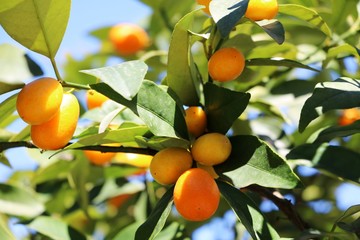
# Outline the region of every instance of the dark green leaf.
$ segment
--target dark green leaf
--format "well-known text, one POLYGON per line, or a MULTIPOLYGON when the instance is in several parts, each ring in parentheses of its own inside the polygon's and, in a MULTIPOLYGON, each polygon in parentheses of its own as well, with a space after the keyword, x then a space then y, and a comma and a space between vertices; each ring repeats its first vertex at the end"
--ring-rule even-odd
POLYGON ((11 168, 11 165, 9 161, 6 157, 3 152, 0 152, 0 163, 5 165, 6 166, 11 168))
POLYGON ((197 92, 198 86, 200 84, 199 80, 195 78, 191 72, 189 59, 190 51, 190 33, 187 31, 191 28, 194 16, 198 11, 194 11, 184 16, 176 25, 173 31, 170 44, 168 56, 168 64, 166 81, 168 86, 178 95, 183 104, 188 105, 198 105, 199 99, 197 92))
POLYGON ((174 187, 170 187, 167 191, 158 202, 155 207, 150 214, 146 221, 140 226, 136 232, 135 239, 136 240, 151 240, 155 238, 156 236, 161 230, 163 228, 167 218, 172 208, 173 199, 172 201, 174 187))
POLYGON ((140 88, 142 82, 147 72, 148 67, 143 61, 137 60, 125 62, 114 66, 93 69, 87 70, 82 70, 81 72, 94 76, 101 80, 126 99, 131 100, 136 95, 140 88))
POLYGON ((302 109, 299 124, 299 131, 303 132, 310 122, 321 115, 320 114, 325 112, 336 109, 351 108, 360 106, 360 81, 348 78, 340 78, 332 82, 325 82, 317 84, 315 89, 311 97, 307 99, 302 109), (320 113, 319 113, 317 109, 321 107, 320 113))
POLYGON ((233 210, 241 222, 247 230, 253 239, 260 239, 258 240, 267 239, 280 239, 280 237, 272 226, 268 223, 263 215, 254 202, 248 196, 243 193, 238 189, 225 182, 221 181, 216 181, 221 193, 233 210))
POLYGON ((0 184, 0 212, 21 217, 27 217, 31 218, 40 215, 44 210, 44 206, 37 196, 30 192, 26 190, 22 189, 18 187, 5 184, 0 184))
POLYGON ((278 85, 271 89, 271 93, 276 95, 293 93, 292 94, 296 97, 298 97, 312 92, 315 87, 316 83, 312 81, 296 80, 289 80, 291 81, 286 81, 278 85))
POLYGON ((313 167, 327 171, 340 177, 354 181, 359 183, 360 175, 360 154, 343 147, 339 146, 331 146, 325 143, 324 144, 318 143, 314 143, 310 144, 305 144, 295 148, 286 156, 289 159, 306 159, 312 161, 313 167))
POLYGON ((314 10, 300 5, 292 4, 280 4, 279 7, 279 12, 285 14, 292 16, 305 21, 307 22, 312 26, 318 29, 328 36, 330 37, 332 34, 330 29, 327 24, 318 13, 314 10))
POLYGON ((145 123, 153 134, 157 136, 170 137, 181 138, 188 139, 187 129, 183 113, 183 109, 179 106, 175 99, 163 88, 150 81, 145 80, 137 96, 137 111, 138 115, 145 123))
MULTIPOLYGON (((11 37, 27 48, 50 58, 54 58, 60 45, 65 32, 70 13, 71 0, 55 1, 34 0, 32 1, 22 1, 18 4, 14 5, 6 10, 0 12, 0 24, 11 37)), ((3 0, 5 5, 14 0, 3 0)))
POLYGON ((360 120, 358 120, 351 124, 344 126, 335 126, 327 128, 319 133, 319 134, 315 142, 322 142, 329 141, 335 138, 340 137, 344 137, 352 135, 358 133, 360 133, 360 120))
POLYGON ((234 91, 221 87, 215 85, 208 82, 204 87, 205 105, 205 109, 207 116, 207 126, 209 131, 214 132, 226 133, 230 128, 234 122, 241 114, 245 109, 249 103, 250 95, 249 93, 238 92, 234 91))
POLYGON ((283 26, 278 20, 274 19, 270 20, 266 20, 258 21, 254 22, 259 26, 271 37, 279 44, 282 44, 285 40, 285 31, 283 26))
POLYGON ((239 20, 243 17, 246 11, 248 4, 249 0, 229 0, 225 1, 221 0, 211 0, 209 6, 210 12, 223 38, 226 38, 237 24, 239 20))
POLYGON ((30 228, 35 230, 52 239, 57 240, 71 240, 75 239, 80 240, 86 240, 86 237, 81 233, 77 230, 68 225, 64 222, 58 219, 46 216, 40 216, 36 218, 28 225, 26 225, 30 228))
POLYGON ((25 58, 27 62, 29 69, 33 76, 39 76, 44 74, 44 73, 41 67, 27 54, 25 54, 25 58))
POLYGON ((264 142, 254 136, 246 135, 239 135, 230 138, 232 146, 232 151, 230 156, 224 163, 214 166, 215 169, 218 174, 222 174, 226 177, 230 178, 235 186, 238 188, 245 187, 254 184, 266 187, 290 189, 297 187, 301 184, 299 179, 290 167, 286 161, 275 152, 264 142))
POLYGON ((246 66, 280 66, 292 68, 300 68, 310 70, 317 72, 319 72, 320 71, 309 66, 303 64, 299 62, 293 60, 280 58, 256 58, 254 59, 250 59, 246 60, 246 66))

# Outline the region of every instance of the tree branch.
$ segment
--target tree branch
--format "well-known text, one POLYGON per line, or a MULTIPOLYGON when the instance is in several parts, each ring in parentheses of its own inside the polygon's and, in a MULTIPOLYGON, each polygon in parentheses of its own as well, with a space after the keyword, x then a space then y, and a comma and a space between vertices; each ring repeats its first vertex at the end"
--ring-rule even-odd
POLYGON ((273 191, 270 190, 270 189, 255 185, 252 185, 246 188, 249 189, 249 190, 255 192, 264 197, 272 201, 288 218, 300 231, 303 231, 310 228, 309 224, 303 221, 302 219, 295 209, 293 204, 289 200, 284 198, 280 193, 273 191))
MULTIPOLYGON (((71 149, 74 150, 88 150, 106 152, 120 152, 133 153, 150 155, 154 155, 158 152, 157 151, 149 148, 127 147, 123 146, 111 146, 96 145, 92 146, 87 146, 71 149)), ((16 142, 0 142, 0 152, 13 148, 21 147, 32 148, 39 148, 32 143, 27 141, 18 141, 16 142)))

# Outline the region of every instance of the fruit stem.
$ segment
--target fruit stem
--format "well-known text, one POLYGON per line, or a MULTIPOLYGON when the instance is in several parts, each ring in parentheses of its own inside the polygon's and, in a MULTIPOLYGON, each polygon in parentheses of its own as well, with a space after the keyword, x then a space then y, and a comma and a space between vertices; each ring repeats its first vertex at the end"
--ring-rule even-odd
POLYGON ((88 85, 79 84, 75 83, 62 81, 61 83, 63 87, 69 87, 77 89, 81 89, 88 90, 92 88, 88 85))
POLYGON ((54 57, 50 57, 50 60, 54 70, 56 76, 59 82, 62 83, 63 81, 59 72, 56 62, 54 57))

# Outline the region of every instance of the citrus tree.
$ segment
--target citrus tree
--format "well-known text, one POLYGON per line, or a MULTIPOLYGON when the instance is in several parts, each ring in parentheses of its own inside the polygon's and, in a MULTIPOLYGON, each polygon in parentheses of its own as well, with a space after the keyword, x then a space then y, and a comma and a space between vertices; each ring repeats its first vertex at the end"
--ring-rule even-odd
MULTIPOLYGON (((359 51, 360 5, 357 0, 340 1, 304 0, 250 0, 174 1, 144 0, 140 1, 152 9, 152 13, 142 27, 133 24, 123 23, 94 30, 90 34, 102 44, 100 50, 78 59, 69 56, 65 64, 59 66, 55 58, 67 27, 72 1, 4 0, 0 2, 0 24, 9 36, 25 47, 26 51, 8 44, 0 45, 0 92, 4 97, 0 105, 0 163, 9 167, 14 160, 6 158, 6 150, 23 147, 37 163, 35 171, 17 171, 5 182, 0 184, 0 239, 16 239, 9 222, 26 227, 30 239, 196 239, 195 233, 230 214, 238 219, 225 230, 230 232, 233 239, 277 239, 284 238, 313 239, 357 239, 360 235, 360 202, 343 210, 336 203, 336 189, 344 183, 359 186, 360 172, 360 109, 359 51), (44 76, 40 66, 28 56, 27 51, 36 52, 48 58, 57 79, 44 76), (20 121, 28 123, 16 132, 9 131, 9 126, 20 121), (325 211, 318 203, 327 203, 325 211), (312 169, 312 173, 304 173, 304 169, 312 169)), ((215 230, 221 234, 226 231, 215 224, 215 230)))

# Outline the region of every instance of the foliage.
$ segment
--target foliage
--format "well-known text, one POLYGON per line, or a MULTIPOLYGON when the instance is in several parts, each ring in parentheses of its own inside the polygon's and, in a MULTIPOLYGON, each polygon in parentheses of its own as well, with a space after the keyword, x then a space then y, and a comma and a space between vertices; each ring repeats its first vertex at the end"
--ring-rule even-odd
POLYGON ((146 22, 146 28, 152 40, 152 46, 131 56, 119 56, 111 46, 107 34, 111 26, 94 30, 91 34, 101 42, 100 51, 85 56, 80 61, 69 56, 60 74, 55 58, 66 30, 72 1, 4 0, 0 4, 0 24, 8 34, 28 50, 24 51, 8 44, 0 45, 0 96, 6 96, 0 105, 0 162, 9 168, 14 160, 6 158, 6 151, 11 148, 26 147, 30 155, 38 164, 37 170, 29 171, 17 171, 4 183, 0 183, 0 239, 16 239, 7 224, 12 218, 29 229, 29 239, 92 239, 98 232, 106 239, 189 239, 205 222, 196 223, 185 221, 173 208, 173 186, 161 186, 151 179, 146 170, 127 164, 112 163, 105 166, 92 165, 81 150, 98 150, 106 152, 129 152, 153 155, 159 150, 169 147, 189 148, 195 140, 187 131, 183 110, 190 106, 202 106, 207 115, 207 131, 228 134, 233 150, 225 162, 213 167, 218 176, 217 183, 222 195, 220 206, 214 217, 221 217, 231 208, 239 220, 232 230, 239 239, 246 235, 245 231, 254 239, 299 238, 357 239, 360 235, 359 205, 350 206, 348 210, 339 208, 336 204, 335 188, 344 183, 359 185, 360 177, 359 121, 341 127, 337 122, 344 109, 360 107, 360 69, 351 70, 349 62, 358 65, 360 60, 360 5, 357 0, 339 1, 305 0, 279 1, 279 14, 272 20, 252 21, 244 17, 249 0, 211 0, 209 17, 192 0, 180 1, 141 0, 153 10, 146 22), (74 137, 66 147, 58 151, 42 151, 32 144, 28 125, 16 133, 9 131, 9 126, 18 122, 19 117, 15 110, 17 93, 27 79, 44 75, 41 67, 28 56, 27 51, 34 51, 49 58, 56 76, 66 90, 75 92, 80 100, 83 91, 94 89, 111 99, 99 108, 89 110, 83 107, 74 137), (224 83, 213 82, 208 74, 207 61, 214 52, 223 47, 234 47, 242 51, 246 59, 244 72, 236 80, 224 83), (110 198, 129 193, 130 198, 120 206, 110 205, 110 198), (329 211, 321 213, 311 204, 318 200, 332 204, 329 211), (268 199, 276 205, 276 210, 265 211, 261 206, 268 199), (311 176, 301 175, 303 165, 317 169, 311 176), (108 66, 107 59, 118 59, 119 64, 108 66), (294 201, 288 201, 284 195, 293 197, 294 201), (119 146, 103 146, 116 142, 119 146))

